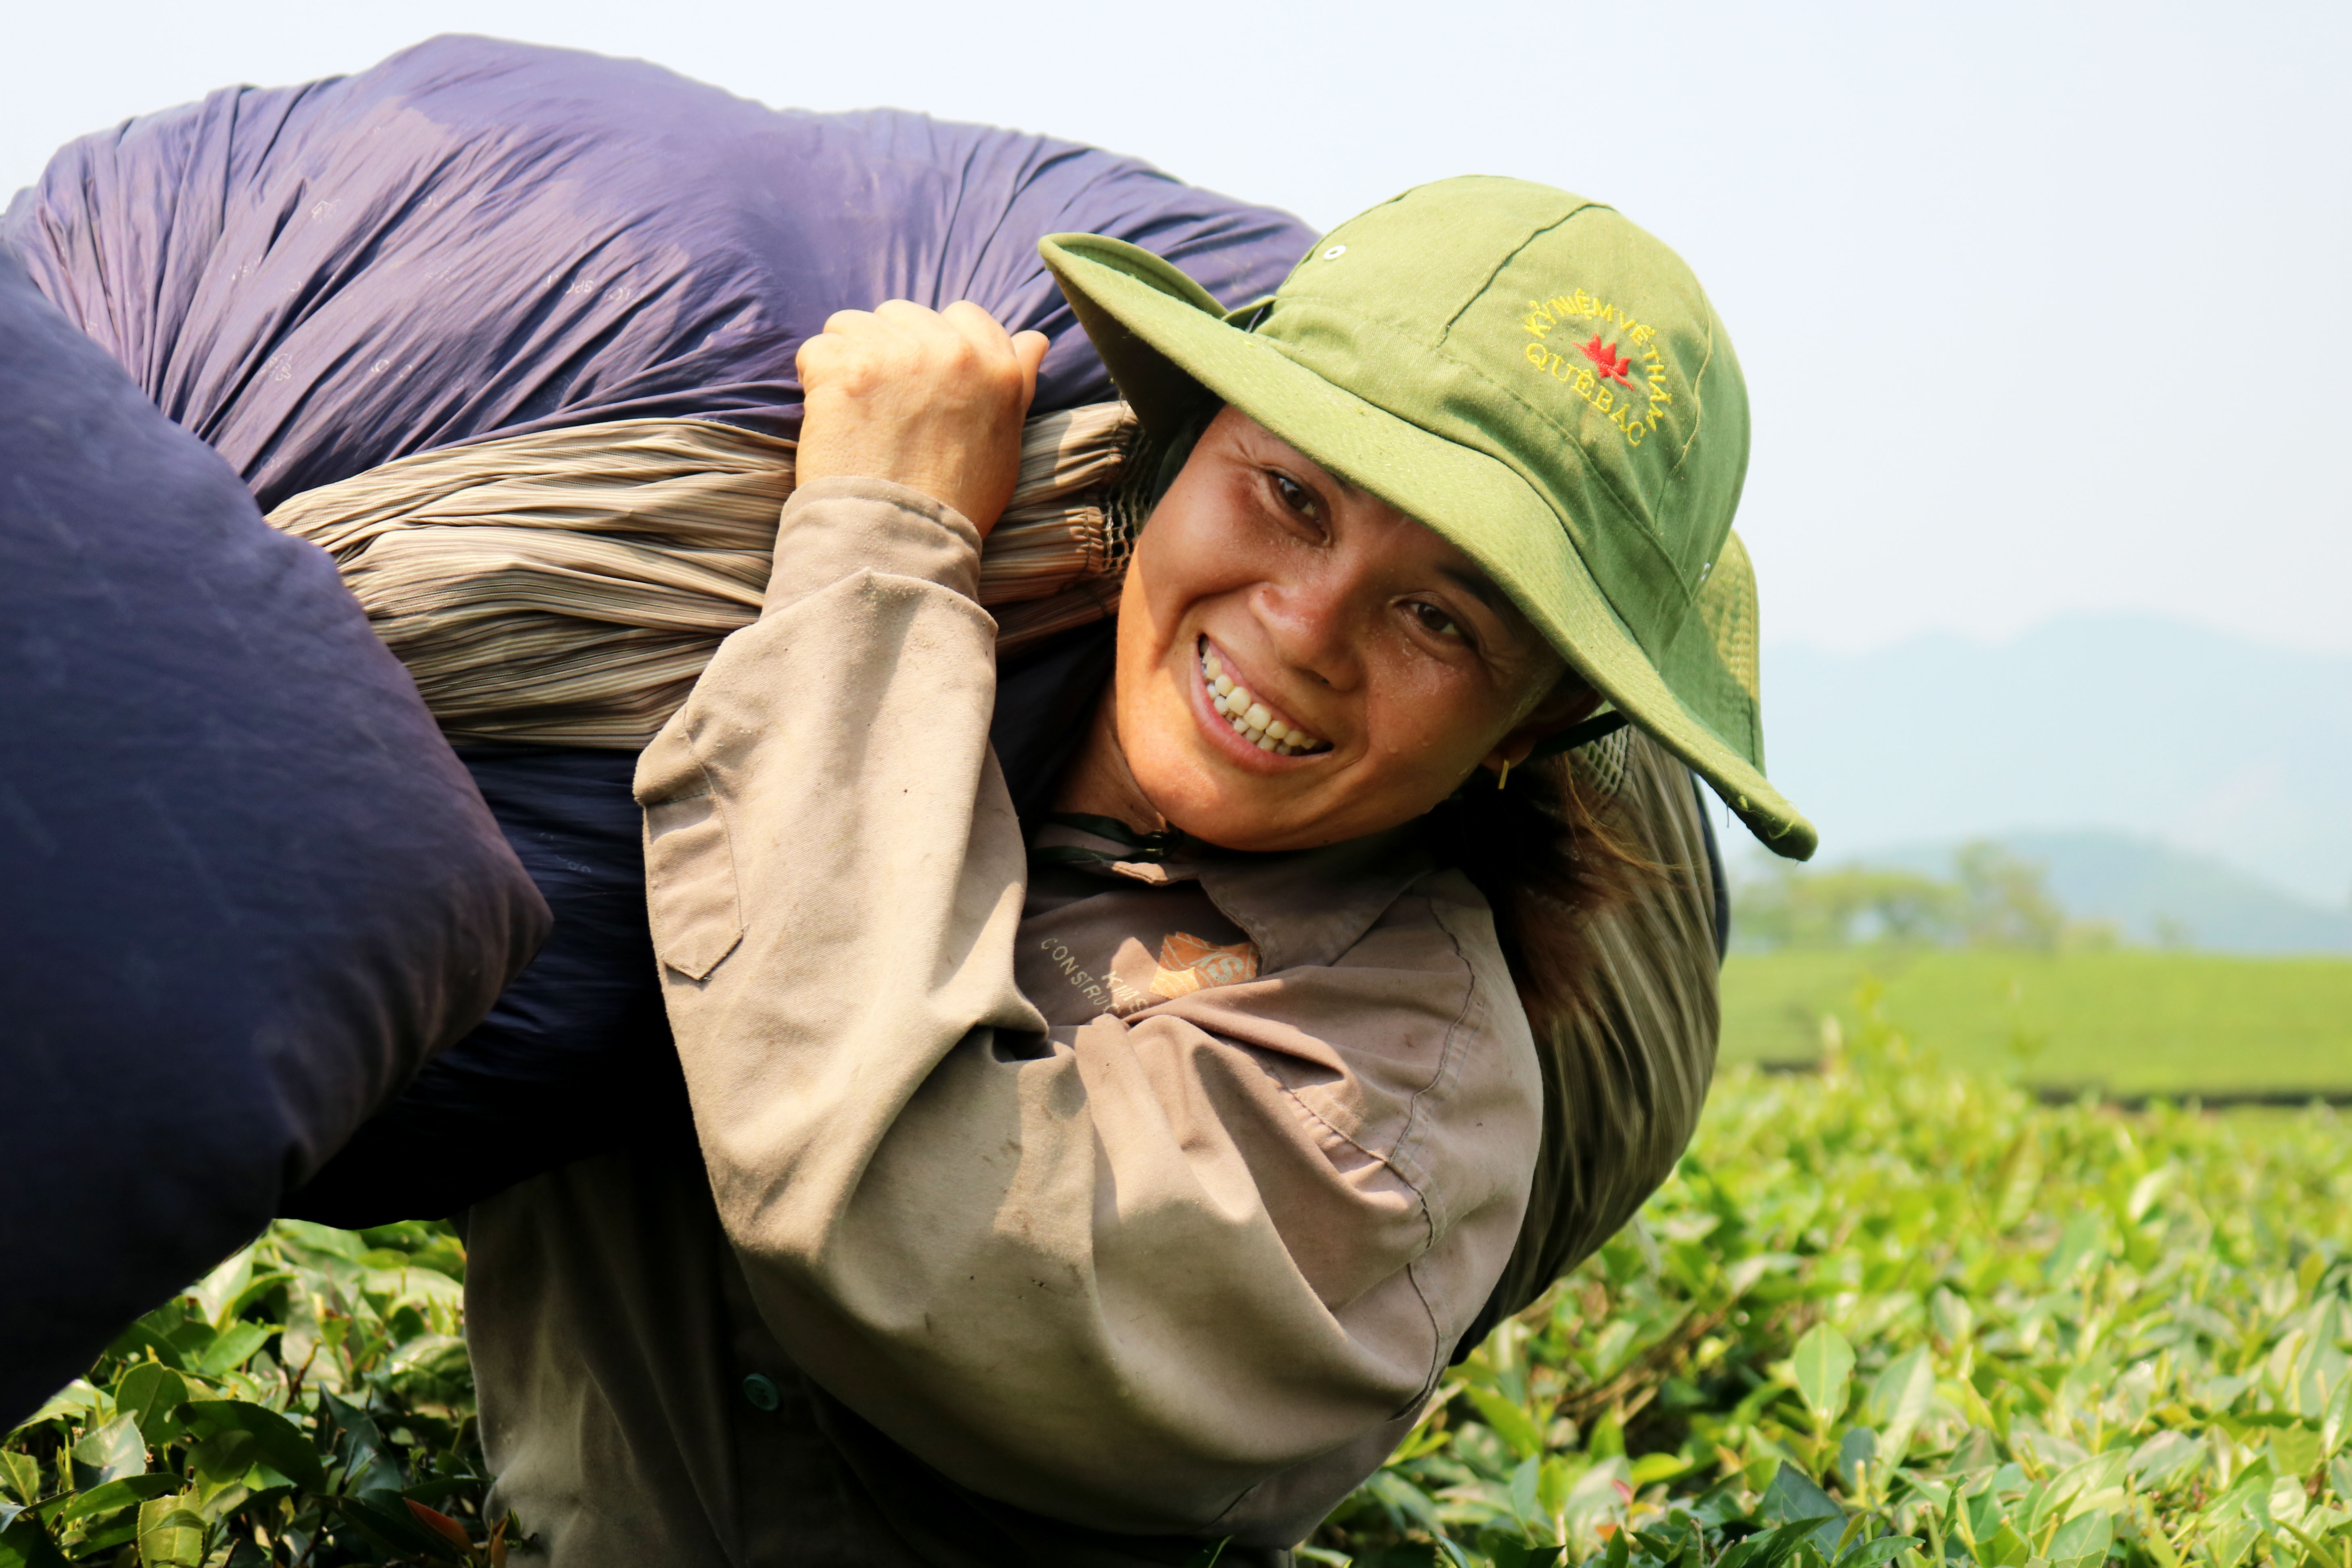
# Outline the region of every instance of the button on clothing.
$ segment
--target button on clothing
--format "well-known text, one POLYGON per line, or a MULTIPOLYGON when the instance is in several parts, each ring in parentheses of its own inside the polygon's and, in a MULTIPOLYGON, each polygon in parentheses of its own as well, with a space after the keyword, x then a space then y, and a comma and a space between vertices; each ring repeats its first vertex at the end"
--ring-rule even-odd
MULTIPOLYGON (((956 513, 898 486, 845 479, 809 485, 787 507, 763 618, 730 639, 640 765, 653 927, 699 1148, 584 1162, 478 1208, 468 1300, 486 1438, 500 1492, 562 1568, 623 1562, 1182 1562, 1172 1542, 1233 1536, 1235 1563, 1276 1563, 1408 1430, 1512 1256, 1542 1134, 1543 1076, 1483 898, 1459 871, 1432 863, 1411 829, 1288 856, 1173 855, 1158 864, 1029 856, 986 739, 994 683, 990 622, 971 600, 977 536, 956 513), (950 1552, 887 1497, 972 1510, 1024 1543, 1002 1559, 950 1552), (796 1365, 812 1387, 758 1428, 715 1400, 744 1366, 796 1365), (843 1498, 824 1529, 865 1545, 764 1552, 819 1493, 843 1498)), ((1074 828, 1046 827, 1037 845, 1117 849, 1074 828)))

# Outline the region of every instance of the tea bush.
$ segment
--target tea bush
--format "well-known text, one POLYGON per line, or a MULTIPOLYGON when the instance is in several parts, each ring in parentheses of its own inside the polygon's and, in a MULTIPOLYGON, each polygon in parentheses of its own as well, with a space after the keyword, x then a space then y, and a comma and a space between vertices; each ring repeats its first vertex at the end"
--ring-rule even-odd
MULTIPOLYGON (((1941 1071, 1874 1018, 1818 1079, 1725 1075, 1689 1158, 1633 1226, 1450 1373, 1429 1415, 1383 1471, 1339 1508, 1301 1556, 1316 1563, 1707 1568, 1920 1568, 1932 1558, 1994 1568, 2240 1568, 2251 1562, 2352 1568, 2352 1152, 2336 1115, 2044 1107, 2000 1082, 1941 1071)), ((98 1563, 205 1568, 503 1563, 530 1523, 488 1518, 458 1320, 464 1251, 445 1227, 415 1224, 356 1234, 289 1223, 138 1325, 0 1448, 0 1566, 98 1563)))
POLYGON ((1381 1474, 1337 1511, 1306 1555, 1320 1563, 1569 1563, 1604 1553, 1609 1568, 1759 1568, 1801 1556, 1850 1566, 1942 1558, 2000 1568, 2091 1568, 2111 1557, 2137 1568, 2236 1568, 2251 1560, 2352 1568, 2352 1152, 2340 1117, 2326 1110, 2214 1118, 2164 1105, 2130 1116, 2090 1103, 2045 1108, 2009 1085, 1938 1070, 1865 1009, 1864 1041, 1812 1079, 1729 1073, 1718 1085, 1690 1157, 1631 1227, 1454 1370, 1435 1410, 1381 1474))
POLYGON ((60 1563, 232 1568, 371 1563, 503 1563, 508 1524, 481 1519, 483 1479, 461 1321, 464 1250, 446 1226, 412 1223, 357 1233, 280 1221, 268 1236, 121 1335, 88 1375, 66 1387, 0 1448, 0 1568, 52 1568, 60 1563))

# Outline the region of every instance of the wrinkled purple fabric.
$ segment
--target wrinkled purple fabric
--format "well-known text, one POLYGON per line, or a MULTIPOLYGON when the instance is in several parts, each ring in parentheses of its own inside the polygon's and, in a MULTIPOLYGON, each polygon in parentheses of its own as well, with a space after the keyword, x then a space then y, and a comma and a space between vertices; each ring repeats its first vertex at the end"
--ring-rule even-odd
POLYGON ((0 1431, 81 1370, 124 1324, 247 1241, 431 1053, 475 1026, 547 930, 547 910, 401 668, 376 639, 323 552, 272 531, 220 457, 169 421, 0 254, 0 1142, 8 1174, 0 1211, 0 1431))
POLYGON ((639 416, 710 416, 789 437, 800 417, 793 356, 833 311, 900 297, 935 307, 973 299, 1010 326, 1051 335, 1037 406, 1048 410, 1109 397, 1108 381, 1034 250, 1040 236, 1066 229, 1114 235, 1168 256, 1231 305, 1271 291, 1315 237, 1294 217, 1188 187, 1142 163, 1066 142, 884 110, 836 115, 772 110, 644 63, 471 37, 443 37, 360 74, 288 89, 233 89, 68 144, 0 219, 0 241, 18 251, 38 287, 121 363, 166 415, 221 451, 268 509, 289 495, 433 447, 539 428, 639 416))
MULTIPOLYGON (((1231 306, 1270 293, 1315 238, 1296 218, 1189 187, 1139 162, 1073 143, 887 110, 834 115, 772 110, 643 63, 477 38, 442 37, 352 77, 282 89, 233 89, 68 144, 0 219, 0 244, 17 252, 39 289, 117 361, 160 409, 224 455, 268 508, 298 492, 434 446, 641 416, 713 417, 789 437, 799 424, 794 352, 835 310, 901 297, 936 307, 971 298, 1009 326, 1050 334, 1036 405, 1045 411, 1110 397, 1108 379, 1034 250, 1042 235, 1073 229, 1120 237, 1171 258, 1231 306)), ((644 917, 636 818, 622 754, 497 747, 464 758, 508 837, 556 913, 552 936, 474 1033, 432 1065, 291 1203, 289 1211, 342 1225, 440 1213, 676 1115, 679 1100, 644 917)), ((1019 790, 1051 772, 1108 657, 1098 637, 1005 669, 998 746, 1019 790)))

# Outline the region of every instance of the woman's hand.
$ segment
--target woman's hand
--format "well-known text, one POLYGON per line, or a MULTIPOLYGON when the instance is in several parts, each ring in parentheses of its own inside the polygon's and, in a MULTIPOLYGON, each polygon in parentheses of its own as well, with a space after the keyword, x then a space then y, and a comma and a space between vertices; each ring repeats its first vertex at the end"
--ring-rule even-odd
POLYGON ((1048 339, 1035 331, 1012 335, 978 306, 961 300, 940 313, 906 300, 890 300, 872 311, 843 310, 828 318, 824 332, 804 342, 797 357, 806 407, 796 460, 797 483, 832 477, 879 478, 917 489, 956 509, 985 536, 1009 500, 1017 477, 1021 433, 1048 339))

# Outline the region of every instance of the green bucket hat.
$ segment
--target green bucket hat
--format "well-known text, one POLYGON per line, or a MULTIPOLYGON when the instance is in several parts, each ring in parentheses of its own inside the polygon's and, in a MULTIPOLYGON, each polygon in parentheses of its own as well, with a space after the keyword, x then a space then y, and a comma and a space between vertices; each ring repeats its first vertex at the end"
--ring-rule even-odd
POLYGON ((1120 389, 1149 432, 1173 437, 1222 403, 1233 405, 1329 470, 1431 527, 1475 559, 1613 710, 1688 763, 1775 853, 1803 860, 1817 846, 1813 826, 1765 780, 1759 698, 1754 576, 1732 523, 1749 444, 1745 385, 1723 327, 1687 267, 1665 246, 1606 206, 1534 183, 1477 175, 1423 185, 1345 224, 1316 246, 1273 297, 1231 313, 1171 263, 1124 241, 1080 234, 1050 236, 1039 247, 1120 389))

